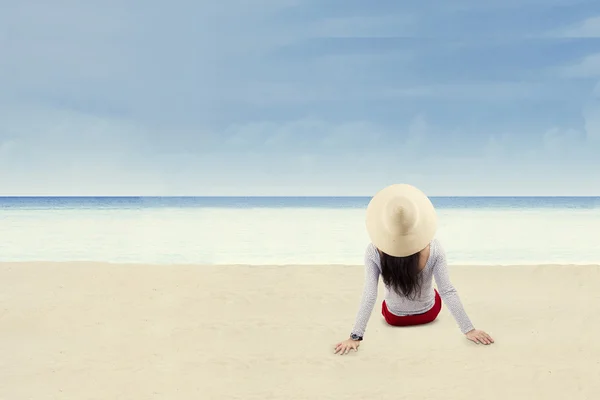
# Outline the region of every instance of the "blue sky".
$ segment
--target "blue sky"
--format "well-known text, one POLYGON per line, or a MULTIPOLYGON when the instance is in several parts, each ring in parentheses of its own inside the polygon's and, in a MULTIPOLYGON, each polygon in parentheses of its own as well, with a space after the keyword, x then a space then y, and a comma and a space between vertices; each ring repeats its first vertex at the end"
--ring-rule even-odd
POLYGON ((600 195, 600 1, 557 0, 421 1, 292 0, 146 1, 0 1, 0 195, 370 195, 389 183, 409 182, 431 195, 600 195))

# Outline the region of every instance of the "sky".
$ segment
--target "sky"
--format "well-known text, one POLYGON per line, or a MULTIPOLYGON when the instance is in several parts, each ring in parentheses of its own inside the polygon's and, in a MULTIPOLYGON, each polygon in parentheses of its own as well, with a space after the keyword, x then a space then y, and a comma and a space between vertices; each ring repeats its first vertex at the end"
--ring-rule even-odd
POLYGON ((0 2, 0 196, 92 196, 96 195, 199 196, 371 195, 391 183, 411 183, 432 196, 600 195, 600 2, 572 0, 456 0, 450 1, 264 0, 174 1, 138 0, 29 0, 0 2))

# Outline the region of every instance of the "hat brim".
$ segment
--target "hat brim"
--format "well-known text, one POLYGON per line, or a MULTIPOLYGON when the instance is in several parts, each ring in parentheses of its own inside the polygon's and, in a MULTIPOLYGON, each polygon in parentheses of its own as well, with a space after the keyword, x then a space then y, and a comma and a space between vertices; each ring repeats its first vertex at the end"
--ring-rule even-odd
POLYGON ((437 217, 435 209, 429 198, 421 191, 413 186, 405 184, 397 184, 386 187, 376 194, 369 203, 366 214, 366 228, 372 243, 379 249, 389 255, 397 257, 405 257, 419 252, 425 248, 433 239, 437 230, 437 217), (418 209, 418 216, 413 227, 410 232, 402 235, 390 231, 387 227, 389 216, 387 212, 387 205, 396 198, 406 198, 418 209))

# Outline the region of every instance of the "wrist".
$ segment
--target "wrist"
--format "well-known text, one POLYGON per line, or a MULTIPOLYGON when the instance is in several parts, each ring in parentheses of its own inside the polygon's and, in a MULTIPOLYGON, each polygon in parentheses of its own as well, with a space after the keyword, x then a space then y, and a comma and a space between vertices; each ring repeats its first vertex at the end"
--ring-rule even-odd
POLYGON ((363 339, 363 337, 355 334, 353 333, 351 333, 350 338, 351 340, 356 341, 362 341, 363 339))

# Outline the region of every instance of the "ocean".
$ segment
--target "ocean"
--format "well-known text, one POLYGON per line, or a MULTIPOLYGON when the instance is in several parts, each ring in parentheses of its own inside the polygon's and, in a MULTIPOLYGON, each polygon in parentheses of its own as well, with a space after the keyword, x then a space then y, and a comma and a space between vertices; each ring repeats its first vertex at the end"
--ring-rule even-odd
MULTIPOLYGON (((0 262, 25 261, 90 261, 126 263, 177 264, 242 264, 247 265, 362 264, 364 251, 369 241, 364 225, 364 216, 369 197, 41 197, 0 197, 0 262)), ((451 264, 474 265, 554 264, 600 264, 600 197, 432 197, 439 219, 438 236, 451 264)))

